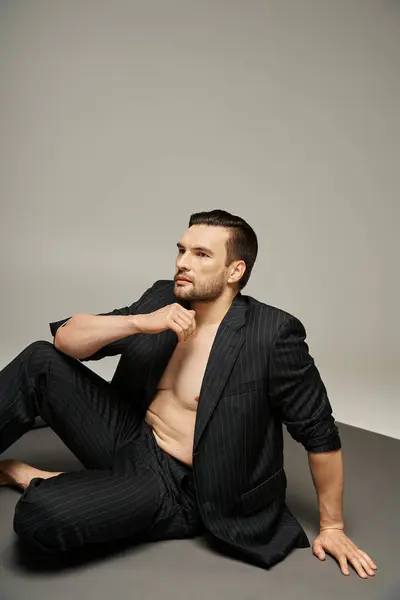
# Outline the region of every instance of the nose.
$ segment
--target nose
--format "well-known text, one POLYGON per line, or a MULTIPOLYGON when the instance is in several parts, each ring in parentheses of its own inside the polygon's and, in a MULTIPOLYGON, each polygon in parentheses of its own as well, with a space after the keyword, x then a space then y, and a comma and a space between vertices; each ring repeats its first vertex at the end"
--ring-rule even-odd
POLYGON ((177 269, 180 271, 186 271, 190 270, 190 263, 189 254, 187 253, 183 253, 178 255, 176 263, 177 269))

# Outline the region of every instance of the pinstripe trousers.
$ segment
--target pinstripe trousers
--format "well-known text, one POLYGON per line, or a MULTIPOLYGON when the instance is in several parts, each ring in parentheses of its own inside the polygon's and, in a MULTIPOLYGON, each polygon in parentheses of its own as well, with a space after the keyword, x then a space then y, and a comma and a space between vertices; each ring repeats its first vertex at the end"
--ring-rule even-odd
POLYGON ((191 468, 172 457, 160 449, 149 427, 135 409, 135 399, 123 397, 116 392, 109 383, 80 362, 58 351, 50 342, 38 341, 27 347, 0 372, 0 454, 32 427, 36 416, 41 416, 83 465, 82 469, 46 479, 34 478, 23 492, 16 506, 13 525, 15 531, 27 544, 47 553, 60 553, 90 545, 120 540, 151 541, 162 539, 193 537, 203 530, 197 506, 191 468))

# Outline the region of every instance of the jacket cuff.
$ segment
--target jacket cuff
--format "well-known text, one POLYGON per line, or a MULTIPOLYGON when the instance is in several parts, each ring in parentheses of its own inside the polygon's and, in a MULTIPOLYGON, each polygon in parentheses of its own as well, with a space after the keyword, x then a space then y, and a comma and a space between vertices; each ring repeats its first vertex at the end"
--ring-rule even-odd
POLYGON ((342 448, 341 440, 337 430, 332 432, 329 436, 325 436, 320 438, 316 438, 307 443, 306 448, 308 452, 316 453, 320 453, 334 451, 338 450, 342 448))
POLYGON ((51 333, 53 336, 54 337, 58 329, 66 323, 71 317, 69 317, 58 321, 49 323, 49 325, 51 333))

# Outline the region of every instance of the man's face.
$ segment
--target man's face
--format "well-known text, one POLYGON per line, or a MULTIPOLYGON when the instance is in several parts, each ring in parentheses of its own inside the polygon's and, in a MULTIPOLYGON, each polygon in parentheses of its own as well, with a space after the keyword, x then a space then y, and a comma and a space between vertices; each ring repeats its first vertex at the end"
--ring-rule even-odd
POLYGON ((189 301, 205 302, 215 300, 221 295, 227 286, 227 281, 229 277, 229 270, 226 264, 227 255, 226 244, 230 234, 229 230, 222 227, 202 225, 194 225, 188 229, 178 243, 178 254, 176 262, 176 270, 174 292, 177 297, 189 301), (179 280, 179 276, 189 279, 189 283, 179 280))

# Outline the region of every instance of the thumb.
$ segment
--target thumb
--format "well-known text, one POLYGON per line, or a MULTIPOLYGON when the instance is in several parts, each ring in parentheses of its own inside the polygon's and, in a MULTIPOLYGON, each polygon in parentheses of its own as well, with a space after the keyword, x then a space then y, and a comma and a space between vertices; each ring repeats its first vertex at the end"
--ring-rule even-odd
POLYGON ((326 556, 326 555, 323 549, 322 545, 320 541, 315 541, 313 547, 313 551, 316 556, 321 560, 325 560, 326 556))

